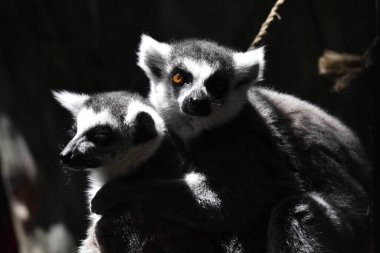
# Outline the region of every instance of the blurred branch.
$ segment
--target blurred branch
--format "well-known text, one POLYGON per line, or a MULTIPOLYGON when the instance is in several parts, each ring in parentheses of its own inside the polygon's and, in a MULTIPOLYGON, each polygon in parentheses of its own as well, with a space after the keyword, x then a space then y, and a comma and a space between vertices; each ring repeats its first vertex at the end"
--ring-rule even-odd
POLYGON ((364 67, 364 57, 361 55, 356 55, 344 53, 340 53, 330 50, 325 50, 323 54, 319 59, 319 74, 333 79, 335 83, 333 89, 334 91, 339 92, 347 88, 351 84, 358 74, 362 72, 364 67))

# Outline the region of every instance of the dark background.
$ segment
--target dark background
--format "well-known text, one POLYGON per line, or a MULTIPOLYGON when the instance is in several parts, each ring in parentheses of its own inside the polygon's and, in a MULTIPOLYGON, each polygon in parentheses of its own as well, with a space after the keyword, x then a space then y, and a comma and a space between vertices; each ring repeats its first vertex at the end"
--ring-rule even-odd
MULTIPOLYGON (((125 89, 146 93, 148 85, 147 80, 136 64, 136 51, 141 33, 146 33, 161 41, 194 37, 211 39, 238 50, 247 50, 275 1, 246 0, 234 1, 200 0, 186 1, 164 0, 144 1, 60 0, 0 0, 0 122, 6 118, 11 127, 10 140, 14 139, 11 134, 21 136, 35 163, 37 174, 35 181, 25 178, 17 181, 20 186, 15 193, 12 187, 5 192, 17 195, 32 192, 39 196, 33 202, 33 214, 28 223, 28 228, 39 227, 46 229, 53 223, 64 222, 77 243, 84 235, 86 209, 84 196, 85 174, 64 173, 58 161, 59 148, 68 140, 66 133, 71 124, 70 115, 52 100, 51 89, 64 89, 80 92, 92 92, 125 89)), ((272 25, 265 43, 267 47, 267 65, 265 85, 287 93, 293 94, 318 105, 339 118, 356 131, 372 156, 377 155, 375 116, 377 112, 374 103, 375 94, 366 78, 362 79, 341 92, 333 92, 333 81, 318 75, 318 59, 326 49, 363 55, 375 37, 375 0, 288 0, 280 11, 282 19, 272 25)), ((11 234, 6 194, 4 196, 4 184, 0 181, 0 241, 12 244, 12 240, 4 239, 11 234)), ((19 178, 23 169, 4 168, 5 157, 0 157, 0 168, 11 172, 2 174, 4 182, 19 178), (21 171, 16 175, 11 171, 21 171)))

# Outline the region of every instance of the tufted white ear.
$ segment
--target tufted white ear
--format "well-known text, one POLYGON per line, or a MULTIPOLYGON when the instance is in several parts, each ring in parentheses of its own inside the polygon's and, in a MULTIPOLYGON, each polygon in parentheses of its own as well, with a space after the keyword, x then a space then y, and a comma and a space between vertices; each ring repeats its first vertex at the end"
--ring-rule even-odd
POLYGON ((89 98, 89 95, 84 94, 80 94, 63 90, 59 91, 52 91, 53 96, 61 105, 62 106, 72 113, 73 116, 76 116, 80 109, 88 98, 89 98))
POLYGON ((255 49, 245 52, 240 52, 233 54, 233 58, 235 65, 235 69, 239 80, 245 80, 249 82, 255 81, 254 82, 262 80, 265 66, 265 51, 263 46, 259 48, 255 49))
POLYGON ((156 80, 162 77, 163 71, 165 67, 166 62, 169 57, 171 49, 170 45, 166 43, 162 43, 155 40, 151 37, 147 35, 143 34, 141 37, 141 41, 139 46, 138 57, 138 64, 144 71, 148 77, 152 80, 156 80))

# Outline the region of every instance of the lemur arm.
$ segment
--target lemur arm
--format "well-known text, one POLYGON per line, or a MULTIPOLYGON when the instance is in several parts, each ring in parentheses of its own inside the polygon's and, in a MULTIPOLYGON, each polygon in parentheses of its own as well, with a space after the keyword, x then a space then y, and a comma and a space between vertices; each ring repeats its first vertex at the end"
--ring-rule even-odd
MULTIPOLYGON (((113 207, 123 204, 130 208, 140 211, 146 212, 159 217, 180 222, 193 227, 214 231, 219 231, 230 228, 235 225, 240 228, 244 227, 244 224, 236 224, 236 217, 232 218, 227 214, 231 214, 230 205, 226 208, 217 194, 210 189, 204 176, 200 174, 192 173, 187 175, 182 179, 131 181, 118 179, 103 186, 96 195, 91 203, 92 211, 99 214, 103 214, 113 207)), ((247 217, 242 217, 238 214, 234 212, 233 216, 237 215, 239 220, 243 220, 247 217)))

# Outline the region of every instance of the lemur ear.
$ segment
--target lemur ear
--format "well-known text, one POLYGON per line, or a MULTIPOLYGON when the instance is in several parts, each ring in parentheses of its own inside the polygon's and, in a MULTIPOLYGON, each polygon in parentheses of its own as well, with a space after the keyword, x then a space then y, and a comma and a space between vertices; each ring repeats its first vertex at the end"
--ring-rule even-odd
POLYGON ((141 41, 139 46, 138 57, 138 64, 144 71, 150 79, 154 80, 161 79, 165 65, 165 64, 169 56, 171 50, 171 46, 166 43, 162 43, 155 40, 151 37, 143 34, 141 37, 141 41))
POLYGON ((73 116, 76 116, 80 109, 83 105, 85 101, 89 98, 89 95, 83 94, 79 94, 63 90, 61 91, 52 91, 53 96, 61 105, 62 106, 72 113, 73 116))
POLYGON ((142 144, 152 139, 157 136, 157 132, 154 120, 153 119, 149 113, 143 111, 141 112, 140 112, 136 115, 134 127, 135 127, 134 139, 134 143, 135 145, 142 144))
POLYGON ((264 47, 259 48, 255 49, 245 52, 239 52, 234 54, 233 57, 237 79, 237 85, 241 85, 248 84, 262 80, 265 64, 265 58, 264 60, 265 52, 264 47))

